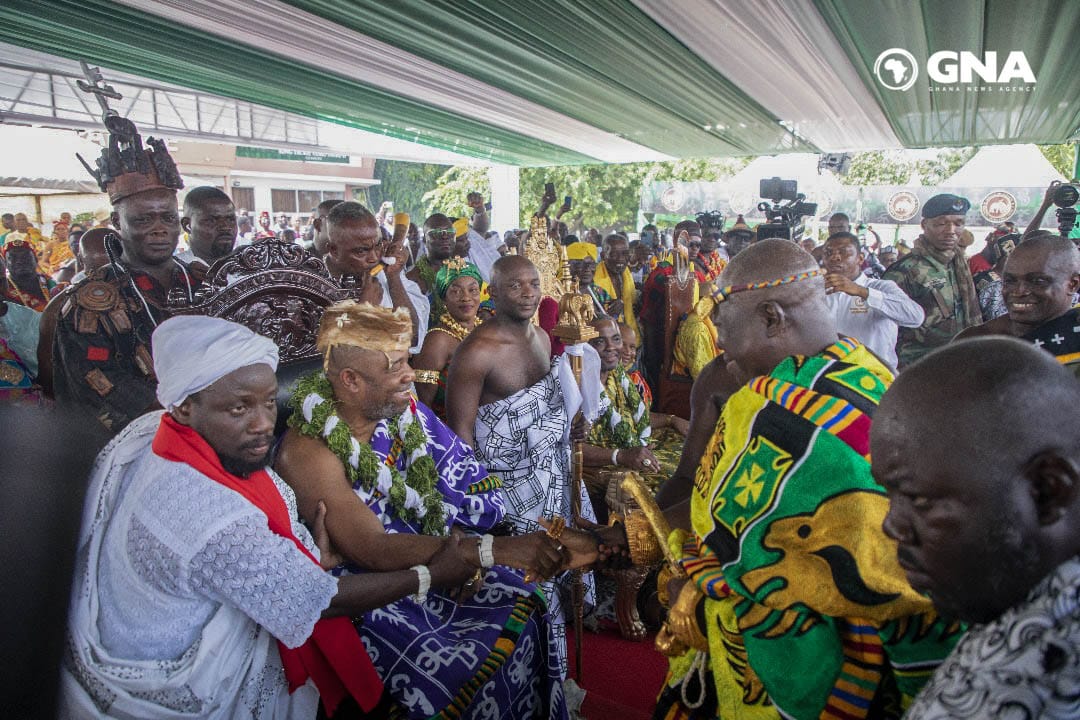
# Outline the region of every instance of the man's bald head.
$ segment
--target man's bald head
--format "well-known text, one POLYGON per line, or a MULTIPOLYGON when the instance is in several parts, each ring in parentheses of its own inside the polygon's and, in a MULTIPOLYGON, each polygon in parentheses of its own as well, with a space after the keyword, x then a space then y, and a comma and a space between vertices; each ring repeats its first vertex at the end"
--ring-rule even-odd
POLYGON ((523 256, 515 255, 508 255, 500 258, 493 263, 491 271, 491 278, 489 283, 489 287, 499 287, 503 282, 505 278, 520 271, 530 269, 538 274, 536 267, 529 259, 523 256))
POLYGON ((728 294, 717 303, 713 316, 718 332, 718 345, 724 349, 732 376, 745 380, 769 373, 783 359, 792 355, 814 355, 837 340, 834 316, 825 302, 823 279, 819 276, 799 277, 820 270, 812 256, 794 243, 777 239, 766 239, 747 248, 730 261, 720 277, 719 284, 728 294), (786 280, 783 284, 753 289, 744 289, 749 285, 779 281, 786 280))
POLYGON ((818 266, 812 256, 795 243, 774 238, 759 241, 731 259, 721 275, 721 285, 732 286, 769 281, 795 274, 817 270, 818 266))
POLYGON ((1024 237, 1022 241, 1016 246, 1013 252, 1020 251, 1024 253, 1032 253, 1037 252, 1045 254, 1054 266, 1073 273, 1080 272, 1080 251, 1071 239, 1063 237, 1059 234, 1046 231, 1036 231, 1024 237))
POLYGON ((938 609, 948 616, 985 623, 1022 600, 1032 587, 1059 564, 1080 551, 1080 383, 1050 355, 1014 338, 993 337, 963 341, 934 352, 902 373, 882 400, 874 418, 871 439, 874 477, 888 490, 891 503, 884 530, 899 543, 898 556, 914 588, 930 593, 938 609))
POLYGON ((500 258, 493 264, 489 286, 489 294, 495 306, 497 320, 526 323, 531 319, 539 306, 542 296, 539 273, 535 265, 523 256, 506 255, 500 258))
POLYGON ((1002 271, 1002 295, 1009 313, 1009 318, 1016 334, 1021 335, 1065 314, 1071 309, 1074 295, 1080 288, 1080 253, 1070 240, 1049 232, 1041 231, 1027 236, 1010 254, 1002 271))

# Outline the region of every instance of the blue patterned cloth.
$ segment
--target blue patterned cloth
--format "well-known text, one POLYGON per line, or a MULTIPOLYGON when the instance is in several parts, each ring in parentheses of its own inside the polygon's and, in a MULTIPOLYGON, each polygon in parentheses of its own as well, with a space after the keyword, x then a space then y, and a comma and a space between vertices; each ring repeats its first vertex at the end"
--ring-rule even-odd
MULTIPOLYGON (((384 683, 409 718, 567 718, 567 712, 560 679, 560 668, 543 595, 534 584, 526 584, 518 571, 498 566, 487 569, 482 588, 471 598, 459 604, 434 590, 422 605, 411 596, 364 614, 357 628, 384 683)), ((477 462, 471 450, 427 407, 416 402, 415 411, 430 440, 426 450, 436 464, 439 488, 443 495, 447 527, 457 526, 481 534, 503 519, 505 512, 498 484, 477 462)), ((392 515, 386 498, 375 490, 368 492, 357 484, 353 489, 381 521, 387 532, 420 534, 419 526, 392 515)), ((408 461, 388 431, 385 419, 376 426, 370 445, 384 463, 390 458, 404 476, 408 461)), ((334 575, 363 572, 360 568, 345 566, 334 569, 334 575)))

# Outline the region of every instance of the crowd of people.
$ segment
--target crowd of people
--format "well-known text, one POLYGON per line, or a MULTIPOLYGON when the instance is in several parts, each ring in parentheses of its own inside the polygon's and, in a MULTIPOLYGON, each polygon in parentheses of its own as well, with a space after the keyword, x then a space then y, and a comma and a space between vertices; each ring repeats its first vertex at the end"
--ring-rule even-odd
POLYGON ((194 187, 177 203, 182 180, 163 143, 106 149, 95 176, 114 211, 93 229, 60 217, 47 240, 22 215, 6 216, 0 242, 0 400, 87 419, 105 444, 88 476, 60 685, 62 712, 71 717, 251 717, 568 718, 566 624, 577 607, 603 622, 613 590, 594 569, 637 567, 650 574, 639 599, 643 616, 658 619, 657 648, 669 657, 668 677, 657 691, 656 718, 876 718, 1077 717, 1080 712, 1080 384, 1080 250, 1069 240, 1037 228, 997 227, 977 254, 965 258, 966 198, 941 193, 922 205, 921 236, 904 256, 881 244, 870 250, 841 213, 832 216, 824 245, 762 238, 740 217, 727 228, 687 220, 674 225, 666 248, 659 228, 570 236, 549 185, 527 231, 492 232, 483 196, 471 193, 467 218, 434 213, 418 225, 384 205, 375 213, 356 201, 328 200, 312 210, 307 238, 263 213, 256 230, 221 189, 194 187), (172 311, 171 296, 193 306, 215 269, 246 244, 303 242, 303 253, 352 296, 323 309, 315 342, 319 367, 288 387, 287 428, 277 432, 280 347, 242 324, 172 311), (650 513, 609 514, 606 479, 612 470, 638 472, 672 532, 658 539, 650 513), (529 250, 540 242, 557 249, 573 282, 560 298, 529 250), (657 397, 670 376, 692 386, 686 407, 674 412, 657 397), (573 313, 592 339, 567 346, 560 330, 573 313), (673 293, 693 287, 686 312, 672 318, 673 293))

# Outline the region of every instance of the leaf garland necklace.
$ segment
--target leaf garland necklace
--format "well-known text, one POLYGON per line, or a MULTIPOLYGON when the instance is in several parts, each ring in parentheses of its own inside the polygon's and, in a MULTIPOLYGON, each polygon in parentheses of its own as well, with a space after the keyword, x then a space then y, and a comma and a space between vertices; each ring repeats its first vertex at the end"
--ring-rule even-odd
POLYGON ((420 521, 423 535, 445 535, 447 531, 442 495, 438 488, 436 466, 428 451, 429 438, 417 415, 414 401, 399 417, 388 419, 386 431, 394 442, 385 462, 381 461, 369 444, 360 442, 354 437, 348 424, 336 413, 332 387, 323 372, 316 372, 300 380, 289 402, 293 411, 287 423, 304 436, 321 440, 342 462, 351 485, 361 487, 368 492, 377 491, 386 498, 395 515, 406 522, 420 521), (406 460, 405 477, 395 467, 397 458, 403 454, 406 460))
POLYGON ((610 401, 607 409, 594 425, 589 437, 607 446, 626 449, 646 445, 651 434, 650 415, 635 384, 621 365, 617 365, 609 374, 604 388, 610 401), (631 408, 629 415, 618 412, 617 407, 631 408))

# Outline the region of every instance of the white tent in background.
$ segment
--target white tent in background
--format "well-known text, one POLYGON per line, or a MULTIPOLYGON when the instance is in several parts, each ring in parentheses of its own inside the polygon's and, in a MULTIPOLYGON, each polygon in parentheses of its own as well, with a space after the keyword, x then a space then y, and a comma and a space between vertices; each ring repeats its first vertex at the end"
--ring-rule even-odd
POLYGON ((982 147, 968 162, 939 185, 943 186, 966 187, 984 187, 994 185, 1002 185, 1016 187, 1047 187, 1052 180, 1066 180, 1064 176, 1056 170, 1034 144, 1021 144, 1019 145, 1002 145, 982 147))
POLYGON ((783 155, 756 157, 726 183, 734 187, 752 187, 756 193, 760 179, 775 177, 798 181, 800 191, 805 192, 804 187, 832 186, 839 184, 834 174, 827 171, 819 174, 817 168, 820 155, 807 153, 795 153, 783 155))

